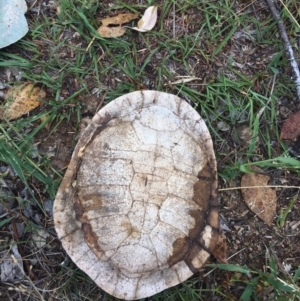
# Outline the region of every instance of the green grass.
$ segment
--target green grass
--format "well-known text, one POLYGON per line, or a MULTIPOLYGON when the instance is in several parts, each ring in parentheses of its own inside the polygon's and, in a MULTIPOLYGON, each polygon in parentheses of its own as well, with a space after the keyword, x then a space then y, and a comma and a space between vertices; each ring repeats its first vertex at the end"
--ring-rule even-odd
POLYGON ((296 200, 297 202, 298 195, 298 194, 294 196, 288 205, 286 209, 282 209, 281 208, 280 213, 277 219, 277 223, 279 227, 284 227, 284 226, 286 222, 287 217, 290 212, 295 204, 296 200))
POLYGON ((299 267, 294 270, 294 276, 287 276, 282 273, 278 268, 274 257, 271 256, 268 263, 268 269, 264 272, 260 270, 251 270, 246 267, 242 267, 235 265, 227 264, 223 264, 209 265, 212 267, 221 269, 226 271, 233 272, 230 281, 234 283, 243 282, 247 285, 239 300, 243 301, 256 300, 261 300, 262 296, 257 296, 263 291, 261 290, 266 290, 271 287, 271 289, 268 293, 273 292, 272 300, 283 300, 281 301, 290 300, 299 300, 300 296, 300 289, 299 285, 300 275, 300 271, 299 267), (244 277, 239 276, 242 274, 244 277))
MULTIPOLYGON (((81 118, 81 114, 86 105, 84 101, 92 97, 92 90, 96 88, 102 97, 106 92, 104 104, 125 93, 146 88, 169 92, 180 96, 198 110, 207 123, 216 148, 220 179, 230 181, 249 171, 252 165, 259 166, 267 172, 281 169, 299 176, 299 161, 289 156, 285 142, 277 147, 273 146, 278 142, 280 127, 277 114, 279 102, 283 95, 292 102, 294 98, 293 83, 286 69, 288 65, 275 23, 263 9, 255 13, 246 5, 237 7, 236 1, 173 0, 165 1, 143 1, 143 5, 116 0, 109 6, 97 1, 78 0, 74 1, 64 0, 56 2, 60 5, 60 13, 29 18, 30 30, 27 36, 11 47, 0 50, 0 70, 16 67, 21 72, 23 81, 29 81, 47 90, 47 98, 42 107, 29 115, 13 121, 3 120, 0 125, 0 165, 10 165, 30 196, 28 202, 35 203, 46 217, 42 203, 47 198, 54 198, 62 177, 62 172, 57 171, 52 164, 53 158, 42 155, 36 150, 36 143, 43 143, 63 127, 68 126, 76 133, 81 118), (159 19, 156 27, 148 33, 139 33, 128 30, 123 37, 116 39, 102 39, 96 31, 102 17, 116 14, 120 11, 141 12, 150 4, 159 6, 159 19), (231 134, 240 124, 246 124, 251 134, 250 140, 240 146, 231 141, 231 134), (241 32, 245 34, 243 42, 249 49, 249 55, 245 55, 242 62, 237 61, 242 48, 235 36, 241 32), (203 80, 191 83, 171 84, 180 76, 194 76, 203 80), (217 126, 221 122, 227 124, 231 130, 223 131, 217 126), (256 144, 257 137, 264 146, 258 151, 256 144), (254 67, 247 66, 247 60, 251 63, 254 67), (238 64, 245 64, 241 69, 238 64)), ((245 288, 239 300, 256 300, 255 290, 262 283, 267 286, 273 286, 277 300, 299 300, 299 269, 295 271, 294 277, 281 278, 272 260, 268 272, 246 269, 247 273, 239 270, 239 266, 221 266, 224 270, 247 275, 242 282, 245 288)), ((61 268, 55 266, 50 272, 55 276, 48 284, 54 290, 61 278, 68 277, 55 292, 55 297, 67 300, 70 293, 74 294, 73 300, 96 300, 93 293, 83 296, 80 288, 86 284, 92 287, 93 283, 71 263, 61 268)), ((234 300, 224 292, 221 284, 214 289, 199 287, 199 278, 194 278, 181 285, 154 296, 150 300, 204 300, 207 293, 219 295, 222 300, 234 300)), ((287 11, 283 9, 282 14, 293 43, 299 28, 287 11)), ((290 0, 285 3, 294 16, 299 19, 296 2, 290 0)), ((281 228, 294 203, 279 216, 278 223, 281 228)), ((4 217, 0 222, 0 228, 11 222, 11 217, 4 217)), ((0 192, 0 202, 5 204, 5 197, 0 192)), ((0 179, 5 180, 6 174, 1 174, 0 179)), ((27 226, 31 225, 32 221, 26 220, 27 226)), ((14 85, 14 79, 7 83, 14 85)))

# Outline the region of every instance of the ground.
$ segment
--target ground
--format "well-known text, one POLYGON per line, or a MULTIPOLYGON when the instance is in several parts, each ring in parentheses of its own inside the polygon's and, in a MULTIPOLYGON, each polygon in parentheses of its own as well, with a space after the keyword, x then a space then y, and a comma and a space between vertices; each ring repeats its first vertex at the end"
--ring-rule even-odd
MULTIPOLYGON (((278 141, 283 121, 299 108, 291 72, 277 28, 264 1, 134 1, 67 1, 27 1, 29 9, 26 15, 30 31, 22 40, 0 51, 0 85, 2 94, 17 83, 31 82, 45 90, 46 97, 41 106, 21 118, 14 120, 2 119, 0 126, 0 256, 2 263, 7 253, 22 257, 26 276, 16 274, 14 279, 2 278, 0 284, 0 300, 117 300, 102 291, 69 259, 57 238, 53 223, 52 208, 54 197, 81 132, 98 109, 118 96, 140 89, 153 89, 178 95, 194 107, 205 120, 212 135, 218 165, 221 224, 226 237, 228 265, 218 267, 206 266, 193 278, 174 288, 146 300, 300 300, 293 289, 299 289, 299 277, 292 277, 299 272, 300 254, 300 200, 298 195, 300 184, 298 161, 290 155, 289 149, 294 148, 297 157, 298 150, 296 141, 278 141), (261 168, 261 173, 270 177, 269 183, 276 192, 276 214, 270 227, 250 210, 244 202, 240 187, 242 177, 248 165, 254 162, 261 168), (102 18, 122 12, 143 12, 150 4, 159 6, 158 24, 150 32, 140 33, 127 29, 126 34, 118 39, 93 39, 102 18), (277 158, 293 158, 292 164, 282 164, 277 158), (178 82, 181 78, 193 81, 178 82)), ((299 3, 289 0, 283 8, 278 0, 277 7, 281 12, 296 58, 300 58, 299 41, 299 3)), ((219 263, 212 256, 209 263, 219 263)))

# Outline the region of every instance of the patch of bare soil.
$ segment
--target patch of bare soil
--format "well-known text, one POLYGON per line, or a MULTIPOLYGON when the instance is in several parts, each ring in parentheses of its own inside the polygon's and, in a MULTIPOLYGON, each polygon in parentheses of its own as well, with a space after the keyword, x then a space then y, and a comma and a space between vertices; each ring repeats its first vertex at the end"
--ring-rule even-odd
MULTIPOLYGON (((107 296, 82 273, 76 269, 62 248, 54 230, 52 211, 53 200, 46 187, 33 177, 28 179, 30 187, 34 188, 39 203, 32 202, 30 193, 9 165, 0 161, 0 173, 4 175, 0 191, 2 203, 0 205, 0 217, 11 219, 0 228, 0 259, 8 255, 23 259, 25 276, 17 269, 15 262, 6 268, 17 271, 12 278, 4 278, 0 283, 0 300, 115 300, 107 296), (18 242, 18 251, 12 248, 12 241, 18 242)), ((240 188, 240 178, 234 180, 219 179, 219 188, 237 187, 237 189, 221 191, 219 195, 221 219, 227 241, 229 263, 244 265, 252 269, 267 270, 269 256, 274 256, 281 273, 286 274, 285 266, 290 264, 293 270, 300 264, 300 203, 299 196, 287 218, 284 227, 278 227, 275 221, 270 228, 249 210, 243 200, 240 188)), ((104 91, 121 91, 120 87, 124 82, 131 83, 132 90, 145 89, 155 89, 158 83, 158 68, 168 55, 169 50, 163 49, 154 53, 140 78, 128 78, 120 69, 112 68, 100 79, 104 89, 97 94, 97 83, 93 76, 84 79, 87 89, 76 100, 81 106, 80 114, 84 121, 78 124, 76 111, 69 105, 62 109, 61 113, 69 114, 70 118, 59 123, 56 119, 34 137, 34 144, 39 155, 48 162, 48 175, 53 178, 55 190, 69 162, 80 131, 89 122, 84 118, 93 116, 106 100, 104 91)), ((225 74, 234 81, 237 77, 228 67, 228 57, 232 57, 232 66, 241 73, 249 77, 260 72, 260 77, 253 78, 253 85, 258 93, 266 94, 272 85, 271 78, 266 69, 266 65, 278 50, 272 44, 268 45, 257 43, 254 28, 249 28, 248 33, 238 29, 213 61, 207 61, 201 53, 211 53, 218 45, 210 45, 204 38, 197 47, 202 50, 194 51, 188 60, 194 76, 202 79, 202 85, 190 84, 190 88, 200 92, 205 90, 205 83, 212 81, 221 74, 225 74), (269 84, 262 85, 261 78, 270 78, 269 84)), ((229 300, 238 300, 245 288, 243 276, 230 272, 217 270, 207 275, 209 268, 205 268, 194 278, 199 280, 199 288, 214 289, 218 287, 229 300)), ((225 170, 229 162, 236 161, 245 149, 244 141, 237 139, 233 132, 238 131, 243 117, 220 134, 227 141, 226 145, 215 140, 215 149, 220 170, 225 170)), ((165 31, 168 36, 180 37, 187 33, 197 32, 204 17, 202 10, 192 7, 180 15, 176 15, 175 22, 171 13, 165 16, 165 31)), ((175 77, 165 77, 165 82, 168 92, 178 93, 168 82, 176 79, 175 75, 189 75, 187 68, 180 62, 184 54, 173 45, 178 60, 167 59, 168 73, 175 77)), ((32 5, 28 14, 29 24, 33 18, 57 18, 53 1, 30 1, 32 5)), ((271 169, 268 174, 271 178, 269 184, 275 185, 300 186, 300 179, 294 174, 285 170, 271 169)), ((262 0, 249 5, 248 1, 236 2, 234 10, 242 10, 251 16, 263 20, 270 15, 262 0)), ((282 122, 290 113, 297 111, 297 106, 289 96, 282 95, 276 106, 277 126, 281 126, 282 122)), ((133 61, 142 63, 151 50, 159 47, 159 42, 153 38, 148 43, 152 49, 146 48, 145 44, 138 34, 130 36, 139 51, 133 61)), ((277 196, 277 217, 282 209, 286 209, 292 198, 298 193, 298 189, 275 188, 277 196)), ((0 68, 0 83, 5 87, 20 79, 20 68, 0 68)), ((71 74, 64 79, 60 97, 66 98, 79 90, 78 81, 71 74)), ((44 40, 33 40, 43 52, 43 59, 47 60, 53 42, 44 40)), ((74 58, 69 48, 57 48, 57 55, 72 63, 74 58)), ((76 35, 75 31, 63 33, 70 38, 69 42, 86 47, 86 42, 76 35)), ((267 148, 262 139, 258 140, 256 150, 259 159, 266 158, 267 148)), ((5 51, 28 58, 33 54, 12 45, 5 51)), ((110 1, 101 1, 101 6, 106 9, 99 10, 95 18, 100 19, 107 16, 110 1)), ((203 300, 225 300, 217 294, 204 293, 203 300)), ((101 69, 110 65, 110 56, 104 55, 101 61, 101 69)), ((281 150, 274 132, 270 132, 275 149, 281 150)), ((53 92, 45 87, 48 99, 54 98, 53 92)), ((284 76, 289 76, 287 65, 280 70, 284 76)), ((112 55, 120 55, 119 49, 112 49, 112 55)), ((34 129, 35 124, 30 128, 24 130, 24 135, 34 129)), ((137 5, 140 1, 131 1, 125 3, 137 5)), ((262 126, 270 124, 268 120, 262 120, 262 126)), ((264 288, 262 288, 261 301, 264 297, 264 288)), ((129 93, 127 86, 122 93, 129 93)), ((38 110, 48 109, 46 105, 38 110)), ((33 68, 32 72, 42 72, 33 68)), ((213 126, 218 126, 212 121, 213 126)))

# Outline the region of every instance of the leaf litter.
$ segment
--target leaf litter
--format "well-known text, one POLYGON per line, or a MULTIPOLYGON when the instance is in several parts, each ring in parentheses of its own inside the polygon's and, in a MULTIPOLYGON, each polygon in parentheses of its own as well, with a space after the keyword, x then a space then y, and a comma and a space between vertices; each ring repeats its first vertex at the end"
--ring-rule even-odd
MULTIPOLYGON (((97 29, 99 35, 104 38, 116 38, 121 36, 125 34, 126 30, 122 25, 131 21, 139 17, 139 13, 121 13, 116 16, 112 17, 108 17, 101 20, 102 25, 97 29), (120 25, 118 26, 111 26, 113 25, 120 25)), ((135 30, 142 32, 146 32, 152 30, 156 23, 157 19, 157 6, 152 6, 147 8, 143 16, 139 21, 137 27, 126 27, 135 30)))
POLYGON ((99 27, 97 31, 100 36, 106 38, 116 38, 122 36, 126 32, 125 28, 121 27, 122 26, 116 27, 112 27, 102 26, 100 27, 99 27))
POLYGON ((45 91, 38 87, 30 83, 28 83, 24 85, 19 85, 15 86, 8 90, 5 96, 6 102, 4 108, 0 108, 0 120, 4 118, 11 120, 19 118, 23 115, 28 113, 42 104, 40 100, 45 99, 46 95, 45 91))
POLYGON ((14 243, 11 247, 10 251, 6 250, 2 252, 0 268, 1 270, 1 281, 3 282, 14 281, 22 279, 24 275, 23 263, 22 258, 18 250, 17 244, 14 243))
POLYGON ((252 167, 253 172, 257 172, 257 173, 252 173, 244 174, 241 180, 242 194, 243 198, 250 210, 254 213, 261 219, 269 226, 272 226, 273 220, 276 213, 277 199, 275 190, 268 187, 269 176, 258 173, 259 172, 262 173, 263 171, 257 167, 252 167), (254 187, 252 188, 242 188, 244 187, 254 187))
POLYGON ((118 16, 110 17, 101 20, 103 26, 116 25, 121 25, 125 23, 127 23, 135 19, 139 16, 139 13, 125 13, 121 14, 116 15, 118 16))
POLYGON ((283 124, 280 135, 280 140, 291 140, 296 138, 300 136, 300 111, 297 112, 291 115, 287 118, 283 124))
POLYGON ((142 32, 146 32, 152 30, 156 23, 157 19, 157 8, 156 6, 152 6, 148 8, 147 8, 142 18, 142 19, 139 20, 138 25, 137 27, 133 27, 132 29, 142 32))

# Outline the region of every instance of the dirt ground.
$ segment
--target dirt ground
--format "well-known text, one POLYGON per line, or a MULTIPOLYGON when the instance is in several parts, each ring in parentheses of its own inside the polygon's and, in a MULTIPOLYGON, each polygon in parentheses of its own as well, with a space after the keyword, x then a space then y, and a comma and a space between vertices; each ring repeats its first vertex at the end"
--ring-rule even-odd
MULTIPOLYGON (((1 257, 5 253, 16 232, 22 244, 23 253, 21 257, 26 258, 32 272, 25 278, 16 282, 0 282, 0 300, 43 300, 39 297, 41 293, 30 284, 32 280, 40 290, 46 291, 44 300, 59 300, 55 291, 70 277, 69 295, 64 291, 64 300, 115 300, 107 296, 80 272, 74 274, 75 265, 71 263, 56 236, 52 213, 53 198, 39 181, 32 177, 29 184, 38 192, 39 205, 27 202, 30 198, 29 193, 21 181, 7 164, 0 162, 0 174, 6 174, 1 183, 3 200, 0 206, 0 217, 6 216, 7 208, 15 218, 0 228, 1 257), (45 239, 46 244, 37 245, 35 234, 45 239), (81 282, 84 287, 75 287, 81 282), (77 278, 73 285, 71 279, 77 278)), ((232 180, 219 176, 221 225, 226 236, 228 262, 260 270, 268 270, 270 256, 274 257, 281 274, 286 276, 288 264, 294 269, 300 264, 300 201, 299 196, 287 217, 283 227, 278 226, 275 219, 270 228, 249 209, 243 200, 240 188, 241 173, 232 180), (238 189, 225 190, 234 187, 238 189)), ((77 104, 70 104, 63 108, 70 116, 69 120, 64 119, 59 125, 52 123, 40 131, 33 139, 36 150, 41 156, 48 158, 49 176, 58 181, 57 173, 63 174, 67 167, 80 132, 99 108, 110 100, 107 96, 107 91, 120 90, 119 84, 130 80, 120 70, 113 68, 101 79, 104 89, 98 93, 91 93, 98 83, 92 76, 84 79, 88 88, 78 96, 77 103, 81 106, 79 123, 76 110, 72 110, 77 104)), ((262 78, 267 76, 266 65, 278 50, 273 44, 261 45, 246 37, 242 30, 237 29, 222 51, 216 57, 214 61, 206 61, 199 53, 189 57, 189 64, 193 66, 194 76, 201 78, 204 83, 210 82, 223 73, 233 80, 235 76, 227 67, 228 56, 232 56, 239 71, 249 77, 260 72, 262 78)), ((250 280, 245 276, 235 272, 215 270, 210 273, 211 268, 206 267, 191 280, 198 283, 198 288, 211 289, 203 294, 203 300, 238 300, 245 289, 245 282, 250 280), (227 299, 212 291, 219 288, 227 299)), ((245 140, 236 139, 234 132, 238 132, 243 124, 239 122, 230 126, 228 130, 218 130, 218 135, 212 133, 219 170, 223 172, 231 162, 236 161, 245 151, 245 140)), ((269 169, 265 172, 270 176, 269 184, 281 187, 275 188, 277 197, 277 218, 281 209, 286 209, 294 196, 298 194, 298 189, 285 189, 281 186, 300 186, 300 179, 295 172, 284 169, 269 169)), ((139 81, 131 81, 132 89, 157 89, 157 68, 167 56, 167 48, 153 55, 139 81)), ((52 1, 31 1, 32 6, 27 15, 30 24, 32 19, 46 17, 55 18, 56 8, 52 1)), ((280 128, 284 119, 292 112, 297 111, 298 105, 290 95, 282 95, 276 105, 276 125, 280 128)), ((176 22, 176 35, 197 32, 203 17, 194 6, 185 12, 189 17, 190 25, 182 26, 180 16, 176 22)), ((17 80, 21 69, 17 67, 11 68, 0 68, 0 83, 4 86, 3 91, 17 80)), ((254 1, 248 8, 248 14, 262 20, 270 14, 262 1, 254 1)), ((65 99, 79 89, 78 82, 72 75, 65 78, 61 93, 65 99)), ((181 53, 177 53, 178 60, 166 63, 175 75, 186 75, 186 71, 180 60, 181 53)), ((259 160, 267 158, 267 147, 260 136, 255 151, 259 160)), ((272 290, 262 284, 256 289, 261 300, 272 300, 272 290)), ((258 93, 264 94, 272 85, 270 76, 269 85, 261 85, 260 78, 256 78, 253 85, 258 93)), ((31 53, 12 45, 5 50, 21 56, 30 57, 31 53)), ((66 61, 72 62, 73 58, 68 48, 57 48, 57 56, 63 56, 66 61)), ((51 54, 44 39, 35 41, 43 51, 44 60, 51 54)), ((172 16, 168 14, 165 21, 165 30, 169 36, 173 33, 172 16)), ((281 151, 274 131, 269 133, 274 144, 274 156, 279 155, 281 151)), ((176 78, 165 78, 166 89, 170 92, 179 93, 169 83, 176 78)), ((207 45, 203 39, 201 46, 203 52, 211 53, 213 45, 207 45)), ((205 85, 198 85, 191 83, 189 87, 199 92, 205 91, 205 85)), ((244 8, 248 1, 236 2, 233 8, 237 11, 244 8)), ((142 64, 147 53, 141 50, 135 59, 142 64)), ((143 40, 136 36, 135 43, 137 49, 144 49, 143 40)), ((283 66, 280 71, 284 77, 290 77, 288 66, 283 66)), ((83 43, 85 47, 86 42, 75 36, 69 43, 83 43)), ((54 97, 53 91, 45 86, 48 100, 54 97)), ((97 11, 96 19, 101 19, 108 11, 97 11)), ((102 60, 103 66, 109 66, 110 58, 105 56, 102 60)), ((160 45, 154 38, 150 43, 153 49, 160 45)), ((23 132, 29 133, 37 125, 34 123, 23 132)), ((268 120, 262 120, 261 127, 268 126, 268 120)), ((110 1, 104 0, 101 5, 109 7, 110 1)), ((36 111, 48 110, 46 104, 36 111)), ((65 32, 65 35, 74 36, 75 32, 65 32)), ((296 143, 292 141, 285 144, 292 146, 296 143)), ((210 263, 216 263, 215 259, 211 257, 210 263)), ((136 1, 127 1, 128 5, 132 2, 137 5, 136 1)), ((217 123, 212 122, 212 126, 217 127, 217 123)), ((201 104, 198 109, 202 115, 201 104)), ((222 106, 214 109, 223 110, 222 106)), ((33 73, 40 71, 33 69, 33 73)), ((130 92, 124 89, 123 93, 130 92)), ((89 64, 88 60, 83 64, 89 64)))

